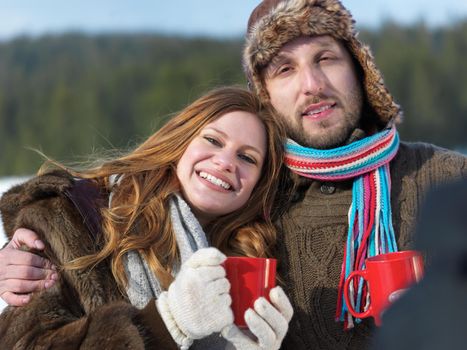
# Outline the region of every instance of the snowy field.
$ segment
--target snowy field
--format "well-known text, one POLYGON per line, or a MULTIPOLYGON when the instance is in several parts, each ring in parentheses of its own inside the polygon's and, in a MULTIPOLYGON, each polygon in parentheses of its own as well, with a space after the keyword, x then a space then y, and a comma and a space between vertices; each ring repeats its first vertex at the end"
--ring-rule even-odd
MULTIPOLYGON (((5 178, 0 178, 0 196, 7 190, 14 185, 22 182, 26 180, 26 177, 3 177, 5 178)), ((4 247, 3 246, 6 242, 6 238, 3 229, 3 224, 1 224, 1 217, 0 219, 0 247, 4 247)), ((5 307, 5 303, 0 298, 0 312, 5 307)))
MULTIPOLYGON (((26 180, 28 178, 24 177, 2 177, 4 178, 0 178, 0 196, 6 191, 14 185, 18 184, 26 180)), ((3 246, 6 241, 6 237, 3 231, 3 225, 0 225, 0 247, 4 247, 3 246)), ((0 219, 0 224, 1 222, 1 217, 0 219)))

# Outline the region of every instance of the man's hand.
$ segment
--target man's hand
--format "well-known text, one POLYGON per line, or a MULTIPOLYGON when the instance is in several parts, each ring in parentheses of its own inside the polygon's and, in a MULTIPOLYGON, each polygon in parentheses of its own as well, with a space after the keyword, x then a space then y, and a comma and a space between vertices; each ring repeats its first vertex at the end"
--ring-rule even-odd
POLYGON ((270 303, 264 298, 257 299, 254 304, 254 309, 248 309, 245 313, 245 320, 248 326, 249 330, 245 332, 241 330, 235 325, 231 325, 223 329, 222 334, 237 350, 277 350, 279 349, 288 329, 288 325, 293 315, 293 309, 289 300, 283 291, 281 287, 275 287, 270 292, 270 303))
POLYGON ((49 261, 31 252, 44 250, 44 244, 33 231, 22 228, 16 230, 12 239, 4 248, 0 250, 0 297, 7 303, 14 306, 21 306, 27 304, 30 299, 30 293, 51 287, 59 277, 54 266, 49 261))

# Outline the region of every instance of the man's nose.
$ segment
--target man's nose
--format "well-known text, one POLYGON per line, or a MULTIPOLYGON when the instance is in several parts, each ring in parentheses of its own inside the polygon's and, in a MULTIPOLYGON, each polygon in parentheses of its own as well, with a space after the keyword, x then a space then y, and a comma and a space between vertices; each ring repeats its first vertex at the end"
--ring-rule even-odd
POLYGON ((306 67, 301 70, 300 75, 300 81, 302 92, 307 95, 312 95, 317 96, 323 91, 324 87, 324 80, 321 72, 317 69, 313 67, 306 67))

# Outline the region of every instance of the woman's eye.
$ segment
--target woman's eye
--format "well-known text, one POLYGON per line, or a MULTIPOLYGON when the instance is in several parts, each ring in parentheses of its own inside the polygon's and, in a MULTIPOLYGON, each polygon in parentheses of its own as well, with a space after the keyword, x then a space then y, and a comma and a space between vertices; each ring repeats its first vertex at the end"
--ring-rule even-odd
POLYGON ((255 159, 254 158, 249 156, 245 154, 239 154, 238 157, 243 160, 251 164, 255 164, 257 163, 255 159))
POLYGON ((221 143, 216 139, 212 137, 206 136, 203 138, 208 141, 210 143, 216 146, 221 146, 221 143))

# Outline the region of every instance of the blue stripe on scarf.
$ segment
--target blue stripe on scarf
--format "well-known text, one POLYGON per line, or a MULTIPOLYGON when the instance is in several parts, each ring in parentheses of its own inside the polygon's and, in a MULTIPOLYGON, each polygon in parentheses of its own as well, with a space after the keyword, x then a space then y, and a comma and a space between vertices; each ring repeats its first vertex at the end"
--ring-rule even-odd
POLYGON ((389 129, 386 129, 381 132, 376 134, 354 142, 348 145, 346 145, 333 149, 326 150, 304 147, 291 140, 288 140, 286 145, 287 153, 298 155, 305 155, 310 156, 317 159, 329 159, 338 158, 345 155, 356 153, 370 145, 374 144, 380 140, 386 137, 393 130, 389 129))
MULTIPOLYGON (((292 171, 311 178, 328 177, 353 178, 352 203, 349 212, 349 224, 346 243, 346 254, 343 273, 345 280, 355 268, 356 260, 356 255, 360 247, 367 248, 366 257, 374 256, 383 253, 397 251, 397 247, 392 222, 392 216, 390 202, 390 183, 389 162, 397 152, 399 145, 399 137, 395 129, 386 129, 381 132, 345 146, 329 150, 321 150, 303 147, 289 139, 286 145, 286 151, 288 155, 294 155, 305 158, 306 163, 310 164, 324 160, 337 160, 361 154, 372 148, 383 139, 389 137, 390 133, 395 132, 390 144, 386 146, 380 154, 367 156, 363 162, 357 164, 357 162, 347 164, 340 170, 329 168, 326 172, 318 173, 312 169, 303 169, 291 167, 292 171), (380 209, 378 226, 380 231, 376 233, 376 221, 370 231, 370 235, 367 242, 363 242, 363 236, 365 232, 364 222, 370 218, 370 208, 365 207, 365 196, 371 196, 365 190, 364 176, 374 170, 374 175, 378 178, 380 197, 378 205, 380 209), (354 226, 357 226, 357 237, 354 238, 355 233, 354 226), (378 235, 378 246, 376 242, 376 235, 378 235), (359 173, 363 175, 355 176, 359 173)), ((362 299, 366 297, 363 293, 363 279, 358 282, 355 301, 355 310, 359 311, 362 299)), ((339 320, 343 321, 347 317, 348 307, 343 299, 339 320)), ((374 213, 375 221, 377 218, 376 213, 374 213)), ((355 322, 361 322, 357 318, 355 322)))

